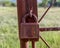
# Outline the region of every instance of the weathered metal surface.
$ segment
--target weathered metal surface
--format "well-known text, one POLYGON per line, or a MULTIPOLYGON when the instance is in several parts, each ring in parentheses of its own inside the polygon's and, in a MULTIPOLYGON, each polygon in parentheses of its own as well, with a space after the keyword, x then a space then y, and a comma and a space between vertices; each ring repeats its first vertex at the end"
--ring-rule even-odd
MULTIPOLYGON (((28 46, 27 41, 29 40, 23 40, 20 38, 20 34, 21 28, 20 29, 22 21, 22 17, 30 11, 30 10, 32 6, 33 12, 37 17, 37 0, 17 0, 17 7, 18 17, 18 21, 19 33, 20 44, 20 48, 30 48, 26 46, 28 46)), ((35 45, 31 46, 34 47, 34 46, 35 45)), ((34 42, 33 41, 33 43, 34 43, 34 42)))
POLYGON ((28 44, 27 45, 27 40, 22 40, 20 37, 20 31, 21 29, 20 28, 22 20, 22 17, 25 15, 26 11, 26 7, 25 2, 26 4, 25 0, 17 0, 17 6, 18 18, 18 22, 19 34, 20 44, 20 48, 27 48, 28 44), (24 45, 24 46, 23 47, 23 45, 24 45))
POLYGON ((60 27, 51 27, 49 28, 39 28, 40 31, 60 31, 60 27))
POLYGON ((35 45, 35 41, 33 39, 32 44, 32 48, 36 48, 35 45))
POLYGON ((21 29, 20 38, 22 39, 35 40, 39 40, 39 24, 35 23, 21 23, 21 29))
MULTIPOLYGON (((18 16, 18 20, 19 34, 20 44, 20 48, 30 48, 28 46, 28 42, 27 44, 28 40, 29 39, 30 39, 31 36, 33 38, 31 39, 36 38, 38 39, 38 36, 37 36, 39 33, 38 34, 39 31, 37 30, 44 31, 52 31, 56 30, 54 31, 60 30, 60 28, 55 27, 57 28, 40 28, 39 29, 38 24, 34 24, 32 27, 32 24, 22 24, 22 19, 24 15, 30 12, 30 10, 34 11, 32 13, 36 15, 38 18, 37 7, 37 0, 17 0, 17 8, 18 16), (26 32, 28 28, 31 29, 27 31, 29 31, 29 33, 27 32, 26 32), (23 38, 28 38, 28 39, 21 39, 23 38), (36 34, 36 36, 34 35, 35 34, 36 34), (26 34, 28 33, 28 35, 26 34), (33 26, 34 26, 34 27, 33 28, 33 26), (35 32, 35 31, 36 31, 37 32, 35 32), (23 32, 23 33, 22 34, 22 32, 23 32), (32 36, 32 34, 33 34, 33 35, 32 36)), ((42 16, 38 22, 40 22, 44 17, 48 11, 51 7, 52 5, 48 7, 48 8, 42 16)), ((32 48, 35 48, 35 40, 36 39, 32 40, 32 48)), ((42 37, 40 37, 45 44, 50 48, 48 44, 46 43, 42 37)), ((35 20, 33 19, 28 18, 26 21, 28 21, 28 19, 33 23, 35 22, 31 20, 35 20)), ((57 0, 55 0, 55 1, 56 1, 57 0)))
POLYGON ((20 38, 23 39, 32 40, 30 41, 35 40, 37 39, 38 41, 39 37, 39 27, 38 20, 36 15, 32 13, 32 9, 31 8, 30 12, 23 16, 21 26, 20 38))

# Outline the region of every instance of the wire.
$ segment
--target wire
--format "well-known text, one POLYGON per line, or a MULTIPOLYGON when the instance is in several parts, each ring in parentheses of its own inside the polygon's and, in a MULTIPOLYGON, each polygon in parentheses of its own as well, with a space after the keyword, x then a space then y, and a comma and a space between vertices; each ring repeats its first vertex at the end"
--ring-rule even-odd
POLYGON ((50 47, 46 41, 40 36, 39 36, 42 41, 46 44, 48 48, 50 48, 50 47))
POLYGON ((56 0, 51 0, 51 2, 52 2, 48 8, 44 13, 40 19, 39 19, 38 23, 42 20, 49 10, 52 6, 54 3, 55 5, 56 0))
POLYGON ((42 16, 39 20, 38 23, 43 19, 46 14, 52 6, 53 5, 50 5, 47 10, 46 10, 42 16))

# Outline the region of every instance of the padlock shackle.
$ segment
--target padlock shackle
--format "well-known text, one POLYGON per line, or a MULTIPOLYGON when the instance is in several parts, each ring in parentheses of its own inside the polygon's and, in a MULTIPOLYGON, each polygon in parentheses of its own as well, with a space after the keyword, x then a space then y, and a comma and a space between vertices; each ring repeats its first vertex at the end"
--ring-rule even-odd
MULTIPOLYGON (((22 23, 27 23, 25 19, 27 19, 25 18, 31 15, 29 13, 25 15, 24 16, 22 19, 22 23)), ((32 16, 34 16, 36 24, 37 22, 38 24, 38 19, 36 15, 32 13, 32 16)))

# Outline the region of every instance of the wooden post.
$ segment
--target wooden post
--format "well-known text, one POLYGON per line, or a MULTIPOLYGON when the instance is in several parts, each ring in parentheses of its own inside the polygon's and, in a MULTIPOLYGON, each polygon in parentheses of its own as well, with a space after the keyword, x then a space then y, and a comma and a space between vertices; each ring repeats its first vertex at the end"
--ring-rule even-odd
MULTIPOLYGON (((37 16, 38 16, 37 13, 37 0, 17 0, 17 6, 18 18, 18 22, 19 34, 20 44, 20 48, 30 48, 28 46, 28 42, 27 44, 28 40, 22 40, 20 37, 20 30, 21 32, 20 28, 22 20, 22 18, 25 14, 29 12, 29 9, 33 8, 33 13, 37 16)), ((35 42, 32 41, 32 46, 33 44, 34 43, 35 45, 35 42)), ((34 48, 36 47, 31 47, 34 48)))

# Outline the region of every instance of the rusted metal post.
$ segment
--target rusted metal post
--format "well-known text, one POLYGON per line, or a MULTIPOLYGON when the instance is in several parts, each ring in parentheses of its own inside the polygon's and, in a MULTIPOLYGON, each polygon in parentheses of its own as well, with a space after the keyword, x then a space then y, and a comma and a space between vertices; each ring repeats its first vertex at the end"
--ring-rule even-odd
POLYGON ((25 5, 25 0, 17 0, 17 5, 18 17, 18 21, 19 33, 20 44, 20 48, 27 48, 28 44, 27 46, 27 41, 26 40, 22 40, 20 37, 20 28, 22 20, 22 18, 26 12, 25 5))
POLYGON ((35 43, 36 42, 32 41, 32 48, 35 48, 35 43))
POLYGON ((19 48, 29 48, 28 42, 23 40, 20 40, 20 43, 21 47, 19 48))
MULTIPOLYGON (((37 0, 17 0, 17 7, 18 17, 18 21, 19 33, 20 44, 20 48, 30 48, 28 46, 28 42, 27 44, 28 40, 24 39, 26 40, 21 39, 20 36, 21 29, 20 29, 22 21, 22 17, 27 13, 28 13, 30 9, 32 9, 34 14, 37 16, 38 16, 37 13, 37 0)), ((32 43, 32 48, 35 48, 35 45, 34 47, 35 42, 33 40, 32 43), (33 43, 34 43, 34 44, 33 44, 33 43)))

